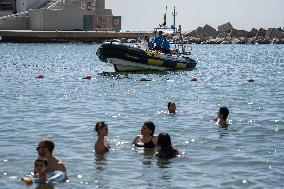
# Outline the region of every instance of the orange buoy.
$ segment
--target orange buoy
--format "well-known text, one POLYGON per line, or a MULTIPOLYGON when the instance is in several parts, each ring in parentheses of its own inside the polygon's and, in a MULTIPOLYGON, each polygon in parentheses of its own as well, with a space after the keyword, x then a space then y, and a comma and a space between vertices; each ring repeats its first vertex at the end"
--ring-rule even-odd
POLYGON ((247 80, 247 82, 254 82, 256 80, 252 79, 248 79, 250 80, 247 80))
POLYGON ((151 79, 148 79, 144 77, 143 77, 139 80, 142 81, 151 81, 151 79))
POLYGON ((90 80, 91 78, 91 76, 89 75, 86 76, 81 79, 85 79, 90 80))
POLYGON ((40 74, 41 75, 37 75, 35 78, 39 79, 43 79, 44 77, 44 75, 40 74))
POLYGON ((197 77, 193 76, 191 80, 192 81, 197 81, 197 77))

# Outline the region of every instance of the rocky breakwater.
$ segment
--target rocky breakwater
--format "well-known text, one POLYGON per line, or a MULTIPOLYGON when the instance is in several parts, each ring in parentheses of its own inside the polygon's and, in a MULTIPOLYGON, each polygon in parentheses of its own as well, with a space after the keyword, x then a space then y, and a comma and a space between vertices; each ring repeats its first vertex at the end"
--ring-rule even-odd
POLYGON ((183 38, 186 43, 191 44, 284 44, 284 29, 278 28, 274 28, 262 29, 264 28, 256 29, 254 28, 249 31, 235 29, 229 21, 228 23, 218 26, 217 30, 214 28, 206 24, 204 27, 199 27, 195 30, 183 34, 183 38))

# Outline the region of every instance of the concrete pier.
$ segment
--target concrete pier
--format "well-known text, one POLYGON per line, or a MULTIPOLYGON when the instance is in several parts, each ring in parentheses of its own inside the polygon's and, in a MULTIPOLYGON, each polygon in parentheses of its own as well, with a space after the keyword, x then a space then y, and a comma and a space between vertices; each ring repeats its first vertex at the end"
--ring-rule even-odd
POLYGON ((88 31, 42 31, 20 30, 0 30, 0 35, 2 38, 1 42, 8 42, 31 43, 50 43, 73 42, 78 42, 91 43, 95 42, 100 43, 106 40, 117 39, 123 39, 121 38, 130 39, 134 39, 148 35, 148 36, 152 34, 151 32, 118 32, 88 31))

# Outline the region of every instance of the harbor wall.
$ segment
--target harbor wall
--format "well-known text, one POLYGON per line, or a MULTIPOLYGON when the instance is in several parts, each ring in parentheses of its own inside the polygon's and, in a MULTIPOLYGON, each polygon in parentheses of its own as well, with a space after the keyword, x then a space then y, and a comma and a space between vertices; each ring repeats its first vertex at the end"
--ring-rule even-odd
POLYGON ((43 43, 49 43, 72 42, 80 42, 91 43, 96 42, 100 43, 106 40, 119 39, 125 39, 123 40, 132 39, 142 38, 147 35, 149 36, 153 32, 106 32, 84 31, 42 31, 20 30, 0 30, 0 35, 2 38, 1 42, 12 42, 27 43, 31 42, 34 43, 38 42, 43 43))
POLYGON ((28 28, 29 22, 29 18, 28 16, 24 16, 22 17, 10 17, 6 19, 0 19, 0 26, 5 26, 5 29, 8 30, 15 30, 19 29, 19 28, 23 30, 27 30, 28 28))

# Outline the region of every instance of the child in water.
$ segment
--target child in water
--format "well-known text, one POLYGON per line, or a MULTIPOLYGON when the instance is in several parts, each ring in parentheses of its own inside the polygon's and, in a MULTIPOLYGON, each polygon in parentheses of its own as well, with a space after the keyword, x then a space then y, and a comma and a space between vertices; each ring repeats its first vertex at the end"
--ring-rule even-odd
POLYGON ((39 157, 35 160, 34 165, 35 169, 34 172, 34 176, 33 178, 29 177, 23 177, 22 180, 24 182, 27 184, 37 183, 42 184, 47 183, 47 170, 48 160, 46 158, 42 157, 39 157))

